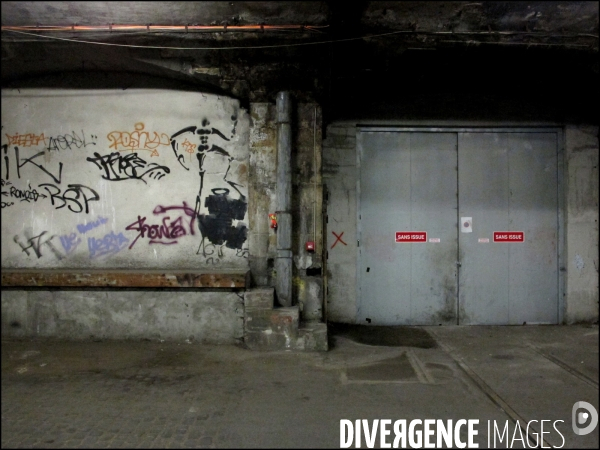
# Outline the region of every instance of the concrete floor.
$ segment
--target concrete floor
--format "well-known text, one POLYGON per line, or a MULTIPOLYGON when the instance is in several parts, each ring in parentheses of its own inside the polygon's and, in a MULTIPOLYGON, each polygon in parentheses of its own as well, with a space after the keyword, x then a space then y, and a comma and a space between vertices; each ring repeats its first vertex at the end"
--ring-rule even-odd
MULTIPOLYGON (((434 348, 369 346, 340 335, 332 337, 332 349, 326 353, 260 353, 233 346, 212 346, 181 342, 67 342, 2 340, 1 448, 20 447, 106 447, 156 447, 278 447, 340 447, 340 419, 392 420, 435 419, 478 419, 474 441, 481 448, 488 448, 488 422, 502 430, 509 423, 503 443, 490 437, 490 447, 503 448, 519 448, 533 446, 535 441, 526 442, 526 424, 532 421, 528 433, 534 441, 544 419, 544 447, 599 448, 599 428, 581 437, 572 432, 572 405, 578 401, 590 402, 598 411, 598 325, 588 326, 458 327, 423 327, 438 343, 434 348), (516 421, 523 425, 524 441, 520 440, 516 421)), ((466 427, 462 426, 458 438, 467 441, 466 427)), ((392 443, 395 436, 393 429, 386 442, 392 443)), ((360 446, 367 447, 363 433, 360 446)), ((378 433, 375 448, 381 444, 378 433)))

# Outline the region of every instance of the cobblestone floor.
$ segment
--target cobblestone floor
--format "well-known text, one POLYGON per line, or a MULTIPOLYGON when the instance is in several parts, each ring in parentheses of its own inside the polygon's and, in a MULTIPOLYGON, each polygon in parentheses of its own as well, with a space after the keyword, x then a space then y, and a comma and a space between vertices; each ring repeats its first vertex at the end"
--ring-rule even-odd
MULTIPOLYGON (((566 442, 563 448, 598 448, 598 429, 586 436, 575 436, 571 430, 571 407, 575 401, 587 401, 598 407, 598 326, 589 327, 523 328, 471 328, 430 330, 442 345, 430 348, 368 346, 340 337, 328 353, 257 353, 237 347, 157 342, 58 342, 34 340, 2 340, 1 448, 277 448, 340 447, 340 419, 447 419, 475 418, 502 423, 512 418, 493 398, 501 398, 519 415, 528 420, 561 419, 566 442), (492 394, 483 390, 465 368, 485 381, 492 394)), ((487 448, 484 427, 476 442, 487 448)), ((558 441, 552 436, 546 436, 551 444, 558 441)))
POLYGON ((126 379, 107 379, 103 374, 88 374, 75 377, 35 380, 35 396, 32 395, 32 380, 12 382, 8 392, 2 394, 2 447, 89 447, 116 448, 211 447, 218 439, 219 429, 211 419, 225 414, 224 408, 204 408, 187 405, 200 404, 198 400, 210 386, 183 376, 160 377, 149 375, 126 379))

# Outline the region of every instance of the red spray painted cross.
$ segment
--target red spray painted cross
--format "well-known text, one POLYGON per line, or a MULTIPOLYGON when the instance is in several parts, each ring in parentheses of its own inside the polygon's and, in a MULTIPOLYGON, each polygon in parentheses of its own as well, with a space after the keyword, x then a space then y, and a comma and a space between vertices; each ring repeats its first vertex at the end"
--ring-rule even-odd
POLYGON ((333 233, 336 238, 336 240, 334 243, 331 247, 332 250, 338 242, 340 242, 344 245, 347 245, 342 239, 344 232, 341 232, 339 235, 332 231, 332 235, 333 233))

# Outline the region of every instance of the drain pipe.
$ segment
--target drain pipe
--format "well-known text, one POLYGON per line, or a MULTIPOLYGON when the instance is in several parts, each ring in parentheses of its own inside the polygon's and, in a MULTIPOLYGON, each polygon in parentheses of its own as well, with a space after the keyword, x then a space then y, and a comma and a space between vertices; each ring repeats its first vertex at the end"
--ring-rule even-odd
POLYGON ((291 202, 292 185, 291 168, 292 136, 291 129, 291 101, 289 92, 284 91, 277 93, 276 106, 276 118, 278 130, 277 153, 277 197, 276 201, 277 227, 277 254, 275 263, 276 277, 276 284, 275 289, 278 302, 283 306, 292 306, 292 235, 291 202))

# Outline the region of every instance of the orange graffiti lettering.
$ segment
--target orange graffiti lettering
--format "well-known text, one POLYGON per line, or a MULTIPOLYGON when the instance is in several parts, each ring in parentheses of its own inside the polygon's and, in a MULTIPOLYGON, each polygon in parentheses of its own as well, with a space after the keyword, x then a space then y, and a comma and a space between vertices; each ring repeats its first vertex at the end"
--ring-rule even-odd
POLYGON ((182 147, 183 145, 185 151, 190 154, 190 160, 193 153, 196 151, 197 145, 190 142, 186 139, 182 144, 182 147))
POLYGON ((139 122, 134 124, 134 131, 112 131, 107 136, 110 143, 109 148, 121 151, 147 150, 151 152, 151 156, 159 156, 157 148, 161 145, 170 146, 170 137, 165 133, 151 132, 143 131, 145 127, 144 123, 139 122))
POLYGON ((40 141, 46 144, 44 134, 38 135, 32 133, 24 134, 17 134, 11 135, 5 134, 9 141, 8 145, 16 145, 20 147, 30 147, 39 145, 40 141))

